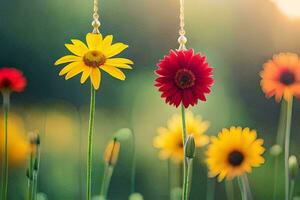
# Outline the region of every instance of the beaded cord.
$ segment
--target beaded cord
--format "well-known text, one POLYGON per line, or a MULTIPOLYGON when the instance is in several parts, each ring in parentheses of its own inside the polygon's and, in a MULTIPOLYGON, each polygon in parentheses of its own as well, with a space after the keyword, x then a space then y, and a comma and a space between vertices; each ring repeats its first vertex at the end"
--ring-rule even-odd
POLYGON ((179 17, 180 21, 180 25, 178 42, 179 44, 179 49, 177 50, 186 50, 186 46, 184 45, 187 43, 187 39, 185 35, 186 33, 185 28, 184 30, 185 24, 184 7, 184 0, 180 0, 180 13, 179 17))
POLYGON ((98 14, 99 9, 98 0, 94 0, 93 3, 93 22, 92 20, 93 32, 94 34, 98 34, 100 33, 99 28, 101 24, 99 20, 99 12, 98 14))

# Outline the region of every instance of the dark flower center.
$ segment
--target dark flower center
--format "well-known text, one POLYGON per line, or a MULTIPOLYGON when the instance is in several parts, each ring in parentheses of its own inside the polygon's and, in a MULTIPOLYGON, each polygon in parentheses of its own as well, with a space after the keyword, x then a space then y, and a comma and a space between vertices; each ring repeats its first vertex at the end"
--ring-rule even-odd
POLYGON ((228 157, 228 161, 232 166, 236 167, 242 164, 242 163, 244 159, 244 155, 239 151, 235 150, 231 152, 228 157))
POLYGON ((179 140, 177 145, 179 146, 177 147, 183 149, 184 145, 183 147, 183 143, 181 139, 180 142, 179 140))
POLYGON ((89 51, 84 55, 83 60, 86 65, 92 67, 98 67, 102 65, 106 62, 106 58, 104 54, 103 53, 99 51, 93 50, 94 51, 89 51))
POLYGON ((293 73, 290 71, 285 71, 284 73, 283 71, 280 77, 280 82, 285 85, 290 85, 294 83, 295 81, 295 77, 294 73, 293 73))
POLYGON ((178 71, 177 72, 175 77, 175 81, 177 86, 182 89, 186 89, 192 87, 195 83, 196 78, 194 74, 191 70, 186 69, 182 69, 178 71))
POLYGON ((11 85, 11 81, 9 79, 5 78, 4 78, 1 83, 1 86, 4 88, 9 88, 11 85))

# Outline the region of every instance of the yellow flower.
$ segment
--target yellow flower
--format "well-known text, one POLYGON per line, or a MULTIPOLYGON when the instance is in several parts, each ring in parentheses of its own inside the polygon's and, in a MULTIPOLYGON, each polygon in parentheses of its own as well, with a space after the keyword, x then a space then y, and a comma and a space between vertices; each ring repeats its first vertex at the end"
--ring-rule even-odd
MULTIPOLYGON (((8 148, 9 164, 12 166, 16 166, 20 165, 24 163, 28 157, 31 151, 31 148, 27 138, 25 135, 25 130, 24 123, 21 117, 13 113, 9 113, 8 126, 8 148)), ((4 143, 3 138, 4 140, 3 130, 4 130, 3 126, 4 120, 3 122, 3 117, 0 117, 0 155, 3 155, 3 146, 2 146, 4 143)))
POLYGON ((264 141, 261 139, 257 139, 257 135, 255 130, 251 130, 247 128, 242 129, 241 127, 232 127, 229 129, 224 129, 219 133, 217 137, 212 137, 211 142, 206 153, 207 157, 206 161, 209 169, 209 175, 212 177, 218 176, 218 180, 222 181, 226 176, 228 180, 230 180, 245 173, 246 172, 250 173, 253 167, 258 167, 265 162, 262 156, 265 150, 262 145, 264 141))
POLYGON ((83 84, 90 77, 92 83, 94 88, 97 89, 100 87, 101 77, 101 73, 100 69, 106 72, 112 76, 116 78, 121 80, 125 80, 125 74, 119 69, 132 69, 130 65, 134 63, 130 60, 125 58, 111 58, 120 53, 129 46, 122 43, 118 43, 112 44, 113 36, 109 35, 104 38, 99 34, 88 33, 86 36, 87 45, 81 41, 76 39, 71 40, 73 44, 67 44, 65 45, 68 50, 75 55, 68 55, 61 58, 56 61, 54 65, 61 65, 59 64, 70 63, 61 70, 59 74, 60 76, 65 75, 65 79, 67 80, 75 76, 80 73, 82 73, 80 82, 83 84))
MULTIPOLYGON (((172 159, 176 163, 182 162, 183 158, 183 154, 182 131, 182 127, 181 116, 175 113, 168 122, 167 127, 162 127, 158 128, 158 133, 159 135, 155 137, 153 143, 154 147, 160 149, 159 157, 164 160, 168 159, 172 159)), ((192 112, 186 112, 186 126, 188 135, 193 135, 195 140, 196 147, 201 147, 208 144, 209 140, 208 136, 204 135, 209 127, 209 121, 203 121, 200 116, 194 116, 192 112)))

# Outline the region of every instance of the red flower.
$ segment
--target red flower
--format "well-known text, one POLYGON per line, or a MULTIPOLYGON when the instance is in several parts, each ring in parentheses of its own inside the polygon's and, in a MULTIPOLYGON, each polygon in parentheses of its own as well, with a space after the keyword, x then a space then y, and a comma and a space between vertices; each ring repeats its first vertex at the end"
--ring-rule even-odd
POLYGON ((162 94, 161 97, 165 98, 166 102, 171 105, 175 105, 177 108, 182 102, 186 109, 189 105, 195 106, 200 98, 201 101, 206 101, 205 93, 206 94, 210 93, 210 88, 214 81, 212 77, 212 73, 213 69, 210 67, 206 61, 206 57, 203 56, 199 53, 195 55, 193 49, 188 50, 183 50, 177 51, 171 50, 169 55, 166 56, 156 65, 160 68, 155 71, 158 76, 155 81, 156 82, 155 86, 159 88, 159 90, 162 94))
POLYGON ((1 68, 0 71, 0 91, 6 90, 14 92, 21 92, 25 89, 27 81, 26 80, 22 72, 14 68, 1 68))

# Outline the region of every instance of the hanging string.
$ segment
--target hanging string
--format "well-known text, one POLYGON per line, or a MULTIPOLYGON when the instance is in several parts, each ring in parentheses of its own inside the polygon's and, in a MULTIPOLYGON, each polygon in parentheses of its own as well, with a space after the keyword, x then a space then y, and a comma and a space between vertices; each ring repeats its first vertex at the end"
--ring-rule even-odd
POLYGON ((179 45, 180 45, 178 50, 186 50, 186 46, 185 45, 187 41, 187 37, 186 39, 185 34, 186 32, 184 28, 185 27, 185 23, 184 8, 184 0, 179 0, 180 2, 180 16, 179 14, 180 23, 179 36, 178 41, 179 45))
POLYGON ((93 32, 94 34, 98 34, 100 33, 99 28, 101 24, 99 20, 99 15, 98 10, 99 12, 98 0, 93 0, 93 22, 92 20, 93 32))

